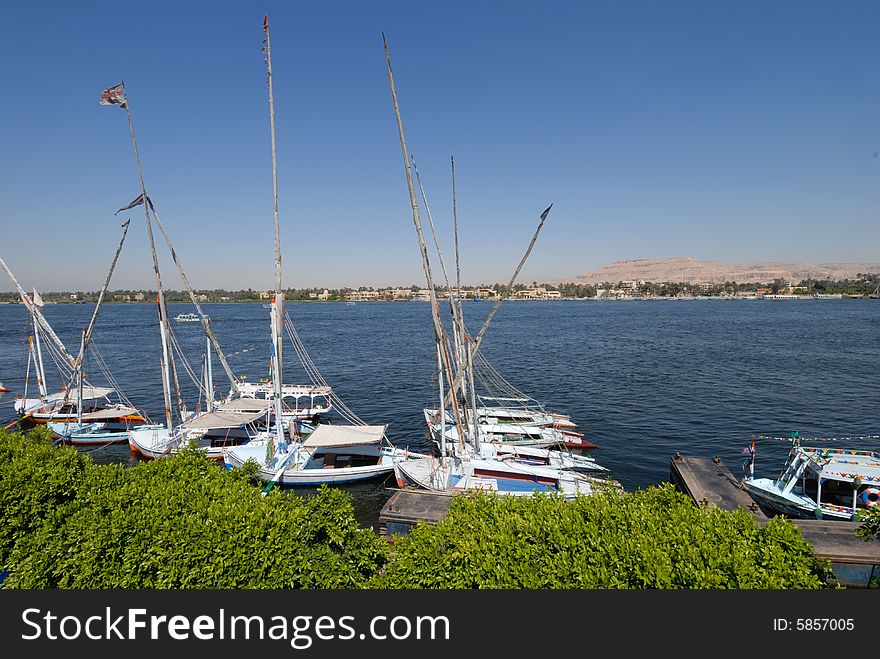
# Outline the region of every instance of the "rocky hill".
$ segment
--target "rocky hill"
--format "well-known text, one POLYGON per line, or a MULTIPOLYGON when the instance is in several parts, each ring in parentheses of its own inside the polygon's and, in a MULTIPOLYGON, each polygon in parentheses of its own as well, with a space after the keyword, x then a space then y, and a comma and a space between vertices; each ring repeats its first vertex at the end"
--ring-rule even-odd
POLYGON ((635 259, 615 262, 595 272, 587 272, 567 281, 585 284, 639 280, 655 282, 718 283, 730 281, 739 283, 756 282, 770 283, 775 279, 797 282, 807 279, 829 279, 833 280, 854 279, 858 273, 880 274, 880 263, 824 263, 814 264, 802 262, 774 262, 743 264, 730 264, 714 261, 707 261, 683 257, 664 259, 635 259))

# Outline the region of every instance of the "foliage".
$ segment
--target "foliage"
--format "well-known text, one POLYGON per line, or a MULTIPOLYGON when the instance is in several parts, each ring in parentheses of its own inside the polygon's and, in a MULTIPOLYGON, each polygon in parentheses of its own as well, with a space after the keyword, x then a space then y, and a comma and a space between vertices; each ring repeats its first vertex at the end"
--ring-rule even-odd
POLYGON ((45 519, 53 515, 58 507, 74 499, 77 495, 87 463, 86 459, 73 449, 65 449, 53 446, 51 432, 44 427, 35 428, 28 436, 21 433, 0 433, 0 569, 7 565, 9 556, 16 543, 38 529, 45 519))
POLYGON ((56 447, 16 436, 0 436, 0 499, 5 504, 0 515, 4 553, 2 566, 11 572, 3 587, 16 588, 359 588, 382 567, 387 557, 387 545, 370 530, 358 528, 350 498, 339 490, 324 488, 308 499, 276 491, 263 498, 246 470, 228 472, 204 459, 204 453, 189 448, 179 455, 128 467, 118 464, 97 466, 71 448, 56 447))
POLYGON ((47 432, 38 429, 29 435, 0 432, 0 569, 10 570, 3 588, 143 589, 152 588, 541 588, 820 588, 829 575, 827 562, 817 560, 795 526, 779 517, 761 526, 745 511, 700 510, 669 484, 627 494, 599 494, 569 502, 549 496, 525 497, 455 496, 448 517, 434 525, 420 525, 408 535, 396 539, 392 549, 371 530, 358 527, 350 497, 341 490, 324 487, 311 497, 291 495, 277 489, 262 497, 252 469, 226 470, 204 459, 204 452, 189 448, 177 456, 133 465, 97 465, 74 448, 53 446, 47 432))
POLYGON ((880 541, 880 505, 875 505, 866 510, 860 512, 859 520, 861 524, 856 530, 856 535, 867 541, 873 540, 880 541))
POLYGON ((601 588, 672 589, 821 588, 828 575, 828 563, 815 558, 796 526, 781 518, 772 519, 763 527, 746 511, 701 510, 669 483, 622 496, 612 493, 579 498, 571 503, 548 495, 531 499, 482 495, 456 497, 446 518, 432 527, 420 524, 410 534, 395 541, 395 557, 374 585, 386 588, 485 588, 518 589, 601 588))

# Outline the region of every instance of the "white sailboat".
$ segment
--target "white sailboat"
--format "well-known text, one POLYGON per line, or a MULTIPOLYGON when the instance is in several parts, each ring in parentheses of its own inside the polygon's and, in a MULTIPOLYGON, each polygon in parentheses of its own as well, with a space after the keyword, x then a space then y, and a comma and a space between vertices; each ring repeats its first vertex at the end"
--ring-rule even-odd
MULTIPOLYGON (((451 405, 458 440, 449 443, 447 433, 439 429, 440 456, 431 460, 401 461, 393 465, 399 487, 413 486, 424 489, 448 493, 460 491, 488 490, 503 495, 523 496, 541 492, 553 493, 569 498, 592 493, 602 484, 615 485, 610 481, 600 480, 570 469, 526 463, 511 456, 503 460, 495 445, 481 440, 477 414, 473 413, 476 403, 474 390, 472 361, 493 312, 473 342, 460 321, 460 310, 451 302, 454 345, 449 341, 442 325, 428 253, 423 234, 418 201, 416 197, 402 122, 399 110, 388 48, 385 42, 386 63, 413 217, 429 294, 437 357, 439 397, 439 419, 446 420, 447 399, 451 405), (471 403, 470 427, 465 411, 468 397, 471 403), (469 378, 470 390, 468 396, 465 387, 465 377, 469 378), (445 392, 444 381, 449 384, 449 392, 445 392), (457 366, 457 373, 453 375, 453 366, 457 366)), ((438 256, 449 288, 442 257, 438 246, 438 256)), ((542 213, 539 231, 549 212, 549 208, 542 213)), ((523 262, 531 249, 530 245, 523 262)))
POLYGON ((348 483, 388 476, 397 462, 416 458, 408 450, 394 447, 385 434, 386 426, 367 425, 342 405, 352 423, 348 425, 332 424, 318 424, 306 438, 296 432, 296 426, 286 425, 282 403, 285 394, 283 384, 283 329, 285 325, 303 364, 320 384, 323 380, 309 359, 295 333, 292 322, 287 323, 283 308, 284 297, 281 282, 281 251, 279 230, 273 87, 268 17, 263 22, 267 72, 272 148, 275 251, 275 289, 270 308, 273 350, 271 390, 266 390, 274 406, 268 413, 275 416, 272 431, 263 435, 264 447, 257 442, 224 450, 226 468, 237 468, 249 461, 257 462, 260 477, 267 482, 266 491, 276 484, 296 486, 348 483))
MULTIPOLYGON (((41 311, 43 301, 36 290, 30 295, 23 289, 4 260, 0 257, 0 263, 17 289, 21 299, 31 317, 33 334, 28 340, 28 361, 23 395, 14 401, 14 408, 19 417, 18 424, 23 428, 54 423, 66 424, 95 423, 95 429, 110 432, 122 431, 147 422, 145 417, 115 386, 97 386, 87 381, 82 373, 82 352, 78 360, 72 355, 54 331, 41 311), (55 365, 65 385, 55 392, 49 393, 44 360, 44 346, 49 358, 55 365), (30 370, 33 365, 37 382, 37 397, 29 397, 30 370), (113 394, 117 400, 110 399, 113 394)), ((98 354, 97 361, 109 383, 115 381, 102 358, 98 354)), ((92 329, 100 306, 97 305, 92 320, 92 329)), ((105 442, 96 437, 96 441, 105 442)))

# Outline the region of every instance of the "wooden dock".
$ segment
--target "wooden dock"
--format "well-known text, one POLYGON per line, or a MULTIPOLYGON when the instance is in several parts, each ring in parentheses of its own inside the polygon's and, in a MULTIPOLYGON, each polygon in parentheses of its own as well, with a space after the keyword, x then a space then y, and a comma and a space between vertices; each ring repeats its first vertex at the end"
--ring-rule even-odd
POLYGON ((451 502, 451 495, 420 490, 401 489, 395 492, 385 504, 379 514, 379 534, 390 540, 395 535, 406 535, 419 521, 436 522, 445 517, 451 502))
MULTIPOLYGON (((804 537, 813 547, 815 556, 830 560, 838 584, 853 587, 867 587, 873 577, 880 577, 880 542, 867 542, 855 536, 854 531, 860 525, 856 522, 840 521, 791 519, 800 528, 804 537)), ((719 458, 685 456, 675 453, 670 462, 670 480, 678 489, 687 494, 700 506, 712 505, 725 510, 734 510, 741 507, 752 513, 759 522, 764 523, 769 519, 719 458)))

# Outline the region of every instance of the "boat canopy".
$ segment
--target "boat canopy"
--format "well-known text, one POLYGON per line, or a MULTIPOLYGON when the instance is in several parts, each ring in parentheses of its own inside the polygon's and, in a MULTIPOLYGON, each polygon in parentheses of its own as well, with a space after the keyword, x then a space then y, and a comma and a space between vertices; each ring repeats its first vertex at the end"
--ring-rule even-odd
POLYGON ((111 419, 119 417, 135 415, 139 414, 138 410, 132 407, 120 407, 118 408, 109 408, 83 414, 82 417, 83 421, 98 421, 107 419, 111 419))
POLYGON ((373 426, 366 425, 362 426, 336 425, 323 424, 318 426, 308 437, 303 446, 307 448, 337 448, 370 444, 379 444, 384 436, 387 425, 373 426))
POLYGON ((818 472, 820 478, 828 478, 843 481, 852 481, 858 478, 866 485, 870 484, 875 485, 880 483, 880 456, 873 452, 857 451, 843 451, 836 454, 826 463, 822 464, 818 472))
POLYGON ((198 416, 180 425, 181 429, 202 429, 207 430, 212 429, 237 427, 251 423, 259 419, 265 415, 265 411, 247 411, 241 412, 220 410, 207 413, 198 416))
POLYGON ((264 412, 272 406, 273 401, 268 399, 244 398, 237 398, 221 404, 216 407, 217 410, 228 412, 264 412))
MULTIPOLYGON (((82 399, 95 399, 105 397, 114 392, 114 388, 94 386, 83 386, 82 399)), ((68 399, 76 396, 76 391, 73 388, 69 391, 63 391, 55 392, 46 396, 45 400, 50 401, 54 401, 68 399)))

